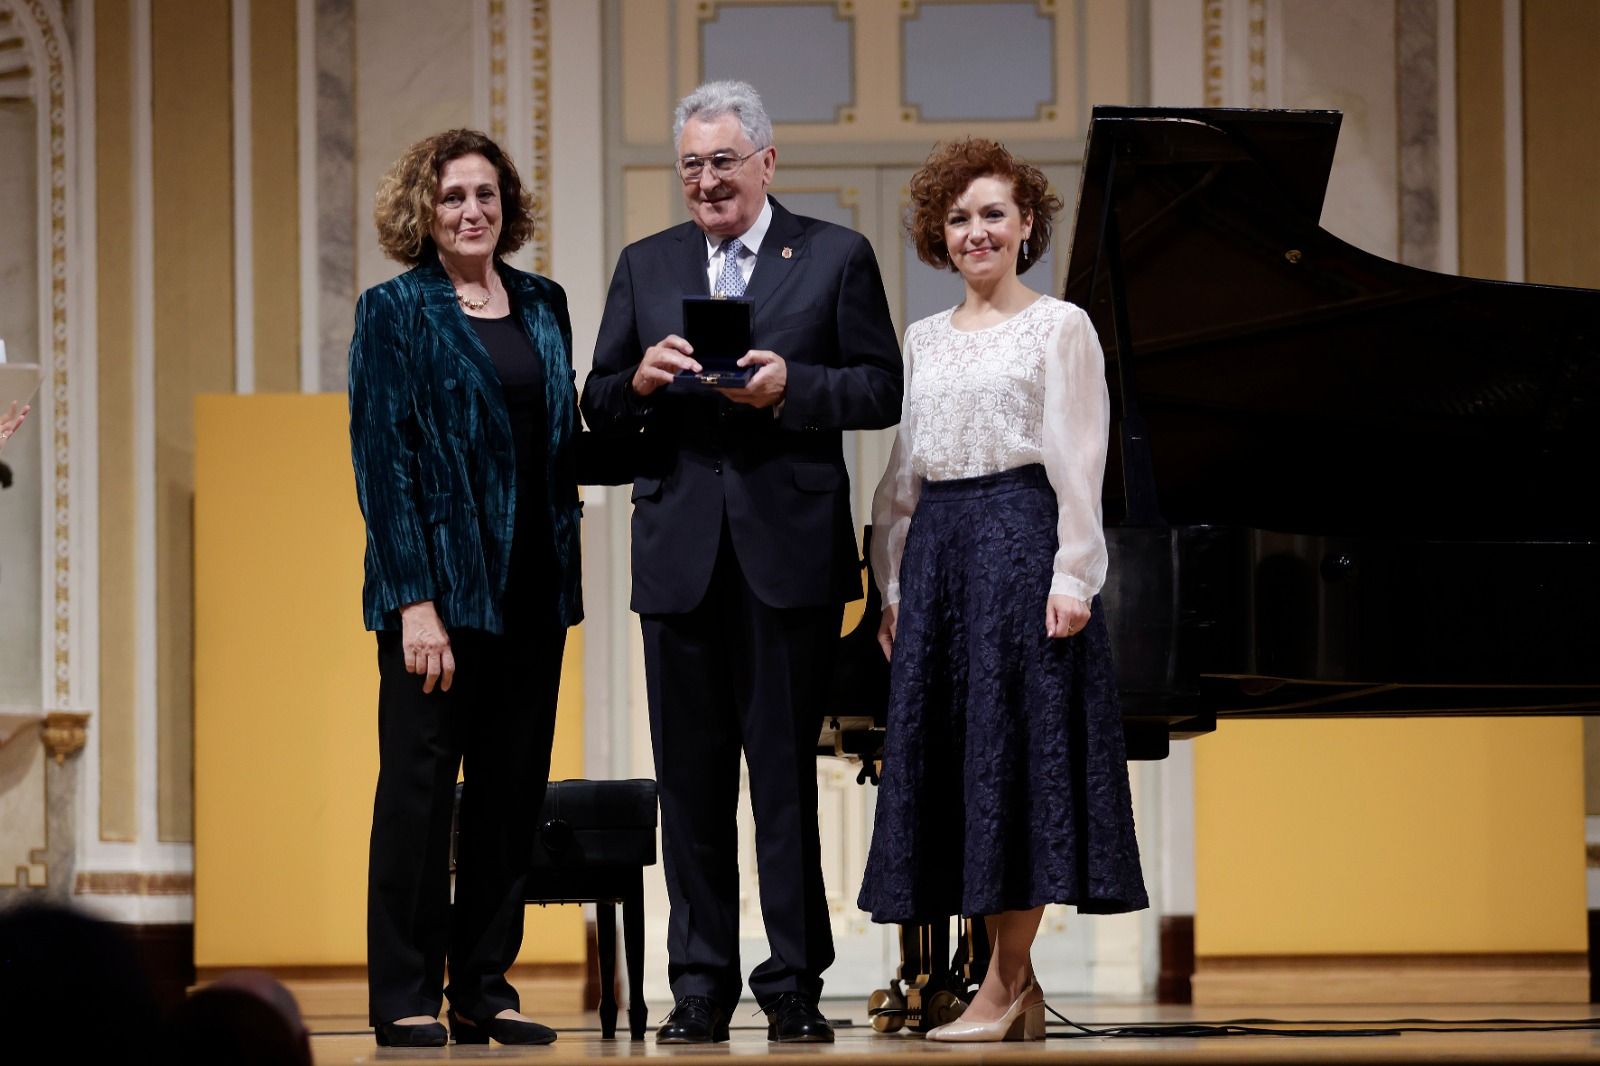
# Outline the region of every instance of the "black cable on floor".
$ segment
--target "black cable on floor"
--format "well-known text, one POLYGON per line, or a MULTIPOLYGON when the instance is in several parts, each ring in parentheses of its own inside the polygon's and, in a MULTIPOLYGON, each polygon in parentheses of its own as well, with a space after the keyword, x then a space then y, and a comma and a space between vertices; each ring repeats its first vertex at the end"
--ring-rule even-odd
POLYGON ((1179 1038, 1190 1039, 1235 1036, 1270 1036, 1304 1038, 1384 1037, 1415 1033, 1455 1034, 1584 1031, 1600 1030, 1600 1018, 1543 1020, 1529 1019, 1485 1019, 1481 1020, 1401 1019, 1367 1022, 1357 1019, 1288 1021, 1273 1019, 1240 1019, 1217 1022, 1154 1022, 1092 1027, 1076 1023, 1046 1003, 1046 1009, 1062 1023, 1077 1031, 1046 1033, 1048 1038, 1067 1039, 1098 1037, 1153 1039, 1179 1038), (1331 1028, 1279 1028, 1275 1026, 1300 1026, 1325 1024, 1331 1028))
POLYGON ((1466 1018, 1445 1019, 1423 1018, 1374 1019, 1353 1018, 1331 1019, 1304 1019, 1288 1020, 1265 1018, 1252 1018, 1230 1019, 1206 1024, 1235 1025, 1298 1025, 1351 1024, 1385 1026, 1423 1025, 1514 1026, 1527 1026, 1550 1025, 1579 1027, 1600 1026, 1600 1016, 1571 1019, 1548 1019, 1500 1018, 1470 1019, 1466 1018))

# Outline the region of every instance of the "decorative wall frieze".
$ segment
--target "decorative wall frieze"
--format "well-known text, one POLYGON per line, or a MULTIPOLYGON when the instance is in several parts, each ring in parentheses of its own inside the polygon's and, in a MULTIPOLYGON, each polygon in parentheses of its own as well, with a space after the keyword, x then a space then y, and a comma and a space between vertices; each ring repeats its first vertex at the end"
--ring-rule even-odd
POLYGON ((1267 53, 1267 9, 1266 0, 1247 0, 1246 23, 1246 43, 1248 98, 1249 106, 1257 108, 1269 106, 1268 100, 1267 53))
POLYGON ((1203 52, 1204 106, 1213 108, 1223 106, 1225 89, 1224 72, 1224 0, 1203 0, 1204 5, 1203 26, 1203 52))
POLYGON ((536 210, 529 254, 534 272, 547 275, 551 269, 550 221, 552 196, 550 158, 550 23, 549 0, 529 0, 530 33, 527 76, 529 88, 528 120, 532 127, 529 133, 531 142, 526 164, 528 179, 535 195, 536 210))
POLYGON ((489 113, 488 130, 490 137, 502 144, 508 143, 508 37, 506 0, 486 0, 489 40, 489 113))
POLYGON ((22 41, 27 82, 39 116, 39 179, 47 238, 47 259, 40 260, 39 359, 46 375, 38 403, 41 428, 48 436, 43 504, 49 525, 44 571, 51 632, 44 689, 48 703, 63 709, 73 706, 75 628, 73 569, 74 551, 72 500, 72 340, 69 315, 70 229, 77 208, 72 204, 75 137, 73 77, 70 48, 60 6, 55 0, 0 0, 0 16, 6 17, 4 32, 22 41))
POLYGON ((1202 32, 1203 100, 1206 107, 1244 107, 1261 108, 1279 106, 1275 101, 1282 88, 1274 83, 1281 79, 1281 48, 1274 45, 1275 23, 1283 19, 1276 0, 1201 0, 1203 7, 1202 32))
POLYGON ((74 886, 74 894, 80 896, 192 896, 194 888, 194 874, 185 872, 93 871, 78 872, 74 886))
POLYGON ((549 0, 482 0, 487 32, 487 86, 486 115, 478 115, 490 136, 516 160, 525 187, 534 197, 534 223, 532 237, 513 259, 519 266, 547 276, 551 271, 550 66, 551 38, 549 0))

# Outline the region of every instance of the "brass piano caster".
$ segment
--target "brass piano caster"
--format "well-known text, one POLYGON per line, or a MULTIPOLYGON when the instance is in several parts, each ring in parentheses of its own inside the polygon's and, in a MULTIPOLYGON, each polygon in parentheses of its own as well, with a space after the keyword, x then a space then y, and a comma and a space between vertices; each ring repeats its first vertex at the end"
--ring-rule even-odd
POLYGON ((968 1003, 952 992, 941 990, 929 997, 923 1009, 922 1018, 924 1030, 957 1020, 963 1013, 968 1003))
POLYGON ((896 989, 888 988, 874 991, 869 998, 868 1005, 872 1028, 879 1033, 892 1033, 897 1032, 904 1027, 906 1019, 906 998, 896 989))

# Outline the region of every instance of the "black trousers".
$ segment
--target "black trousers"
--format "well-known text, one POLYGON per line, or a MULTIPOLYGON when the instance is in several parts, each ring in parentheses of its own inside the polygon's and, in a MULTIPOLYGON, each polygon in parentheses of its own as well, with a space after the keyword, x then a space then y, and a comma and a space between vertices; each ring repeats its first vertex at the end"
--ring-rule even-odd
POLYGON ((368 883, 369 1012, 373 1025, 413 1015, 436 1016, 446 992, 455 1011, 477 1021, 520 1006, 518 996, 504 976, 519 950, 523 933, 524 887, 539 810, 548 779, 565 630, 553 626, 499 636, 474 630, 455 630, 449 635, 457 669, 450 692, 422 693, 423 677, 406 673, 399 631, 378 632, 380 771, 375 796, 368 883), (463 773, 454 904, 450 895, 449 849, 454 790, 459 768, 463 773), (442 987, 448 956, 450 986, 442 987))
POLYGON ((668 935, 669 979, 675 998, 706 996, 731 1012, 740 995, 737 805, 741 748, 749 768, 762 913, 772 955, 752 971, 749 987, 762 1005, 791 990, 815 1000, 834 952, 821 868, 816 785, 816 745, 843 606, 777 610, 760 601, 747 584, 724 526, 720 551, 706 598, 690 613, 641 617, 648 696, 662 819, 664 870, 670 905, 668 935))

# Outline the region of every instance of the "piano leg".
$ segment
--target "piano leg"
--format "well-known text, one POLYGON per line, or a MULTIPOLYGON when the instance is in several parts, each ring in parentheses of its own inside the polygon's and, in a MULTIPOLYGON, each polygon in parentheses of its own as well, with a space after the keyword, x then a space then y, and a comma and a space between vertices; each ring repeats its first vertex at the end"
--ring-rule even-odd
POLYGON ((896 1032, 909 1023, 915 1029, 918 1015, 911 1006, 914 999, 920 1006, 919 983, 927 981, 925 944, 932 935, 930 927, 923 925, 902 924, 897 927, 900 944, 900 962, 889 988, 874 991, 869 998, 869 1016, 876 1031, 886 1033, 896 1032))
POLYGON ((890 987, 874 991, 869 997, 868 1008, 869 1017, 874 1031, 881 1033, 894 1033, 903 1028, 906 1022, 906 999, 900 987, 899 978, 891 979, 890 987))
POLYGON ((905 1027, 920 1033, 958 1018, 986 972, 990 954, 986 928, 981 920, 962 919, 955 951, 951 954, 948 922, 900 925, 901 961, 890 987, 873 992, 868 1004, 874 1030, 889 1034, 905 1027))
POLYGON ((964 918, 955 957, 952 961, 952 971, 960 973, 962 979, 958 984, 963 986, 961 992, 963 998, 968 1000, 985 978, 991 954, 986 922, 982 919, 964 918))
POLYGON ((605 1040, 614 1038, 618 1007, 615 994, 616 930, 615 904, 608 900, 596 902, 597 949, 599 964, 600 1001, 598 1008, 602 1036, 605 1040))
POLYGON ((929 1018, 947 1008, 942 992, 945 960, 948 956, 948 928, 946 923, 916 926, 918 949, 916 959, 916 972, 909 981, 907 996, 909 1013, 908 1022, 916 1031, 926 1031, 930 1026, 929 1018))
POLYGON ((648 1016, 648 1010, 644 997, 642 983, 644 968, 644 929, 643 868, 639 867, 623 901, 624 937, 624 954, 627 970, 629 989, 628 1015, 631 1040, 638 1041, 644 1040, 648 1016))

